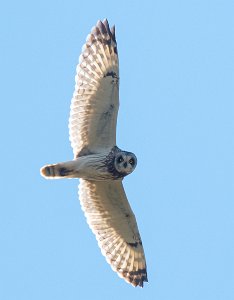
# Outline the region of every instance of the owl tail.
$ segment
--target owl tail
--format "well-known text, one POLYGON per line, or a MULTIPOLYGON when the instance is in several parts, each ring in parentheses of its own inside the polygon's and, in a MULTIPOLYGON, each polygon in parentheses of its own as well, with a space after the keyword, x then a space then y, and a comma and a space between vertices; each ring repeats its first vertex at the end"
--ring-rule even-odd
POLYGON ((74 162, 72 161, 68 161, 68 162, 53 164, 43 166, 40 170, 41 175, 45 178, 48 179, 52 179, 71 178, 77 178, 77 175, 74 169, 74 162))

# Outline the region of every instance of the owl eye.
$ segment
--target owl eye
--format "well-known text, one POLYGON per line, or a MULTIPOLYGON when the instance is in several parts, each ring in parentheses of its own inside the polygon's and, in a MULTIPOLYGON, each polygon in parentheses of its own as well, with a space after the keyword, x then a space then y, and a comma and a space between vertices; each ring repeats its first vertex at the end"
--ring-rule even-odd
POLYGON ((135 164, 135 161, 132 157, 129 161, 130 164, 133 165, 135 164))
POLYGON ((120 156, 117 160, 118 163, 124 162, 122 161, 124 160, 122 156, 120 156))

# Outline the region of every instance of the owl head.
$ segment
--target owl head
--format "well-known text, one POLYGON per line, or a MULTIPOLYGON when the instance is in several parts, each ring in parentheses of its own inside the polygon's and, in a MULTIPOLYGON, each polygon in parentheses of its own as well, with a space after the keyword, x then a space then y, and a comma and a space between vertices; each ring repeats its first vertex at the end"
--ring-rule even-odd
POLYGON ((122 174, 126 174, 127 175, 133 172, 137 164, 137 159, 135 155, 133 153, 125 151, 121 151, 117 153, 116 153, 114 161, 114 166, 117 171, 122 174))

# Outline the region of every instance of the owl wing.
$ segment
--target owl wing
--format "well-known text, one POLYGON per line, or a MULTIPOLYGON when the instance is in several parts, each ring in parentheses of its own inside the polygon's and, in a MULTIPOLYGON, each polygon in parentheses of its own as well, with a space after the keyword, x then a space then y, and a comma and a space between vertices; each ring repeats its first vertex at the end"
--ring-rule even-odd
POLYGON ((123 278, 134 286, 143 286, 144 281, 148 281, 147 278, 146 264, 144 252, 135 217, 128 202, 122 183, 122 180, 110 181, 91 181, 80 179, 79 196, 82 208, 87 219, 88 224, 95 235, 103 255, 105 256, 107 261, 111 266, 113 270, 117 272, 119 276, 123 278))
POLYGON ((115 36, 115 27, 110 28, 107 19, 102 22, 99 20, 88 36, 85 44, 82 49, 77 68, 77 74, 75 79, 76 83, 71 105, 69 124, 69 132, 71 144, 73 149, 74 157, 85 155, 104 148, 112 148, 116 143, 116 128, 117 116, 119 105, 119 73, 117 47, 115 36))

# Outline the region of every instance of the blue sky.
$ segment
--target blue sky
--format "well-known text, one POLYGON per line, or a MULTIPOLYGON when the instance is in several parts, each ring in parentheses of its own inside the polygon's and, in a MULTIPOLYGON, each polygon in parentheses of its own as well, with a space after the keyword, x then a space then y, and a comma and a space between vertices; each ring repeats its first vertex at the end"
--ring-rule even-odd
POLYGON ((1 136, 3 142, 1 148, 0 257, 0 298, 5 300, 52 299, 113 299, 203 300, 234 299, 234 268, 233 139, 233 93, 234 41, 233 1, 87 1, 23 1, 6 1, 1 4, 0 16, 1 136), (113 272, 103 257, 81 211, 77 193, 77 180, 45 181, 38 172, 43 164, 73 159, 68 137, 68 121, 70 101, 74 87, 75 69, 82 46, 91 28, 98 20, 106 17, 116 28, 120 65, 120 109, 118 121, 118 147, 137 153, 138 163, 135 172, 124 180, 127 195, 137 218, 147 258, 149 283, 142 289, 129 286, 113 272))

